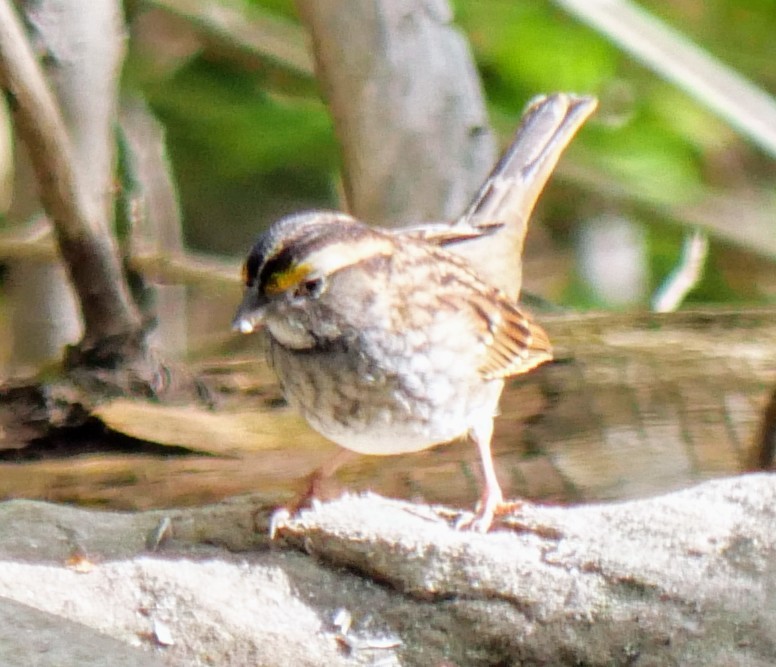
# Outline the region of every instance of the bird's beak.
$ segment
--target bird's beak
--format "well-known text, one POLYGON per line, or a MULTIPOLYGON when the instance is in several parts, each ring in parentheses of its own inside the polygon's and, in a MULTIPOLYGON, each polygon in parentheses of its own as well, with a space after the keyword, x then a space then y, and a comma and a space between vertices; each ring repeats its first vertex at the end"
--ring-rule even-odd
POLYGON ((245 334, 252 333, 262 326, 266 303, 255 294, 254 290, 246 290, 242 302, 238 308, 232 323, 232 330, 238 332, 245 334))

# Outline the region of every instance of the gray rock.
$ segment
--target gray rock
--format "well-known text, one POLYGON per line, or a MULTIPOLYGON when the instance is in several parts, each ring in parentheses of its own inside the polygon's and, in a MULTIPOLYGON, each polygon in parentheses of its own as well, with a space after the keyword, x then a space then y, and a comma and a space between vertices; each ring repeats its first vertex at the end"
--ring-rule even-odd
POLYGON ((114 667, 161 667, 165 664, 148 651, 132 647, 126 643, 101 634, 86 626, 39 610, 6 598, 0 598, 0 664, 4 667, 114 667))
MULTIPOLYGON (((248 499, 187 511, 126 514, 96 512, 27 501, 0 503, 0 595, 43 612, 41 628, 77 622, 101 639, 106 635, 169 665, 491 665, 776 665, 776 650, 772 630, 776 621, 776 477, 763 474, 720 480, 654 499, 568 508, 524 505, 514 517, 505 517, 497 531, 483 536, 452 529, 453 512, 371 496, 347 497, 280 522, 276 541, 270 545, 256 530, 256 506, 248 499), (171 518, 171 537, 155 552, 145 551, 146 538, 164 515, 171 518), (87 555, 85 573, 66 563, 74 548, 87 555)), ((20 632, 7 641, 29 644, 20 632)), ((29 664, 92 664, 60 661, 29 664)))

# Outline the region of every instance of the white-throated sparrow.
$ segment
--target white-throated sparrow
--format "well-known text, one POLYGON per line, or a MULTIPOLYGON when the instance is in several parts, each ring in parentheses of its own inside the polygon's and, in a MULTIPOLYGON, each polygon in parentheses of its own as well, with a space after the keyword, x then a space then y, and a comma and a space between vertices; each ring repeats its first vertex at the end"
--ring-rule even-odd
POLYGON ((246 334, 263 324, 269 339, 268 355, 289 403, 300 411, 317 431, 341 446, 365 454, 384 455, 418 451, 467 435, 479 448, 486 483, 474 528, 487 531, 503 499, 490 452, 493 423, 505 378, 526 372, 552 358, 547 334, 516 305, 520 284, 520 255, 529 213, 566 144, 595 107, 594 99, 558 94, 536 100, 527 110, 514 141, 481 188, 467 212, 455 224, 431 224, 391 230, 370 227, 343 213, 316 211, 289 216, 273 223, 252 248, 244 267, 245 295, 234 319, 234 328, 246 334), (499 254, 512 253, 511 271, 497 271, 499 254))

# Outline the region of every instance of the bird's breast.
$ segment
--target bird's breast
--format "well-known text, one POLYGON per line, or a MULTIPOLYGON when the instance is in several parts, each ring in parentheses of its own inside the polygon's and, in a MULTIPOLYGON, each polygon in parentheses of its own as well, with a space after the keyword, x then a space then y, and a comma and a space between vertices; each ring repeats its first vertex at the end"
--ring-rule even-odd
POLYGON ((420 354, 396 343, 388 344, 364 336, 348 341, 329 342, 328 346, 301 351, 286 348, 276 340, 270 340, 269 358, 289 403, 301 412, 311 425, 324 436, 342 446, 361 453, 382 455, 418 451, 465 435, 473 423, 496 413, 502 382, 484 382, 473 372, 467 372, 453 350, 442 348, 420 354))

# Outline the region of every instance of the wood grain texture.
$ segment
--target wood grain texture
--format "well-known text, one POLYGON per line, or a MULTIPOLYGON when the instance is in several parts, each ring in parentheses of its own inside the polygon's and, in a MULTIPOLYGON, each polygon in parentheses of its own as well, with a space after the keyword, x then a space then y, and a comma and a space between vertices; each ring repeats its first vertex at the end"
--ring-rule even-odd
MULTIPOLYGON (((494 438, 495 465, 507 496, 561 502, 646 496, 741 471, 758 431, 762 412, 776 378, 776 309, 709 310, 668 314, 594 314, 539 317, 555 346, 557 361, 506 385, 494 438)), ((88 450, 37 452, 38 460, 21 450, 6 451, 0 466, 0 497, 25 497, 132 508, 196 505, 243 493, 262 493, 269 505, 286 501, 304 487, 307 475, 342 451, 312 431, 282 400, 274 377, 255 351, 241 354, 244 361, 209 362, 200 371, 215 397, 216 409, 116 402, 103 405, 97 412, 116 432, 157 443, 156 449, 105 451, 108 435, 98 435, 88 450), (183 457, 176 447, 190 450, 183 457)), ((477 496, 478 459, 475 449, 462 441, 412 455, 381 457, 353 456, 321 491, 322 496, 369 489, 391 496, 469 507, 477 496)), ((24 447, 36 430, 10 430, 11 411, 0 414, 5 430, 4 447, 24 447)), ((78 398, 49 392, 55 406, 78 398)))

